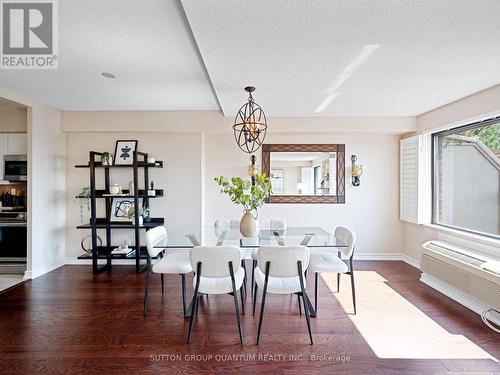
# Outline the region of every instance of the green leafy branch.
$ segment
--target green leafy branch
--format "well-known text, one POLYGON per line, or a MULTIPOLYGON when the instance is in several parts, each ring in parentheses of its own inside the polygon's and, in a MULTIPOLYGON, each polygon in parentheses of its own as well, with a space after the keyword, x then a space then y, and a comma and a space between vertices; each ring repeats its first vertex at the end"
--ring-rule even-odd
POLYGON ((252 185, 252 182, 248 180, 244 180, 239 177, 234 177, 229 180, 222 176, 213 178, 221 188, 221 193, 227 194, 232 202, 238 205, 242 205, 246 210, 257 209, 262 206, 266 198, 268 198, 272 192, 272 186, 271 179, 263 173, 255 177, 255 185, 252 185))

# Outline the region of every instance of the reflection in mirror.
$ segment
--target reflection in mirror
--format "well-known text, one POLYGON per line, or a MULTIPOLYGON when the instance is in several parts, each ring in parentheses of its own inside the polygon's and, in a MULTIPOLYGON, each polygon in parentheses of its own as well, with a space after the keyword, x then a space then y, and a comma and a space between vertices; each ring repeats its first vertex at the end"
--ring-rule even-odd
POLYGON ((273 195, 337 195, 337 178, 336 174, 337 152, 270 152, 270 176, 272 181, 273 191, 273 195))

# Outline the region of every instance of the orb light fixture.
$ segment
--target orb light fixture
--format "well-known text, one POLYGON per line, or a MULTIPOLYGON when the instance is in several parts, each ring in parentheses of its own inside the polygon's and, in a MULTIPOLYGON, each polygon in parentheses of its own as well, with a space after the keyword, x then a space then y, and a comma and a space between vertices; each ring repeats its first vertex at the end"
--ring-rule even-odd
POLYGON ((255 102, 252 93, 256 90, 255 87, 249 86, 244 88, 244 90, 249 93, 248 101, 239 109, 234 122, 233 129, 236 142, 241 150, 249 154, 256 152, 260 148, 264 141, 267 130, 267 122, 265 114, 261 107, 255 102))

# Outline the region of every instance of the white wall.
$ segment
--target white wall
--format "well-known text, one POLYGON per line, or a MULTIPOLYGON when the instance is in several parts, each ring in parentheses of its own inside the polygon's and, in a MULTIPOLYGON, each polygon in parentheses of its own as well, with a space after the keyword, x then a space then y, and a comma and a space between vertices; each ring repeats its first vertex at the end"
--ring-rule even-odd
MULTIPOLYGON (((358 233, 358 253, 401 253, 402 249, 401 223, 399 219, 399 168, 399 136, 366 134, 362 135, 334 134, 318 136, 310 135, 278 135, 270 134, 265 143, 340 143, 346 145, 346 204, 329 204, 325 205, 267 204, 260 211, 260 218, 283 218, 292 226, 320 226, 331 231, 338 225, 349 226, 358 233), (350 154, 357 154, 359 163, 363 164, 364 173, 361 178, 361 186, 353 187, 350 183, 350 154)), ((227 197, 220 194, 219 189, 213 178, 220 175, 228 177, 237 176, 246 176, 248 166, 250 162, 249 156, 238 149, 231 134, 214 134, 206 136, 206 214, 205 225, 210 226, 217 218, 239 218, 242 214, 242 208, 231 203, 227 197)), ((260 168, 261 160, 260 155, 257 162, 260 168)))
POLYGON ((66 216, 65 181, 66 177, 65 172, 66 142, 61 127, 61 112, 57 110, 35 102, 29 98, 4 88, 0 87, 0 97, 28 106, 27 118, 28 154, 28 261, 26 277, 36 277, 64 264, 65 258, 66 229, 65 224, 66 216))
MULTIPOLYGON (((89 151, 107 151, 114 155, 116 139, 138 139, 138 151, 147 152, 158 160, 164 160, 164 169, 150 169, 150 179, 154 180, 156 189, 164 189, 165 196, 161 198, 150 199, 151 216, 165 218, 167 228, 170 232, 181 226, 199 226, 201 222, 201 195, 200 191, 201 181, 201 136, 196 133, 182 133, 150 132, 140 133, 106 132, 98 133, 68 132, 67 137, 68 152, 67 159, 66 172, 68 176, 66 187, 67 221, 66 225, 67 237, 66 245, 67 249, 67 256, 73 259, 84 252, 80 248, 81 238, 89 233, 89 230, 77 230, 76 226, 80 224, 80 215, 79 204, 75 198, 82 188, 89 185, 89 169, 75 169, 74 164, 87 164, 89 157, 89 151)), ((133 178, 131 169, 111 169, 111 184, 117 183, 127 190, 129 183, 133 178)), ((133 244, 133 232, 124 230, 114 230, 112 234, 113 244, 120 244, 122 240, 129 240, 133 244)), ((104 171, 98 170, 97 188, 104 189, 104 171)), ((99 200, 99 216, 104 217, 104 200, 99 200)), ((101 237, 105 242, 105 232, 101 231, 101 237)), ((88 214, 84 219, 88 223, 88 214)), ((143 188, 142 182, 139 187, 143 188)))

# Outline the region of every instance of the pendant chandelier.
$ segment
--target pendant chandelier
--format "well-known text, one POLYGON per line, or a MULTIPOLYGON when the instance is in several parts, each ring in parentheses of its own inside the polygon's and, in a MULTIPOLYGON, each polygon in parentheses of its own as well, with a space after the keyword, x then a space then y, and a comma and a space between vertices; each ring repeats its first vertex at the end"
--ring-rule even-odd
POLYGON ((241 150, 249 154, 253 153, 259 149, 263 143, 267 132, 267 122, 265 114, 261 107, 254 101, 252 94, 256 89, 251 86, 247 86, 244 90, 249 93, 248 102, 243 105, 239 110, 236 116, 233 127, 235 139, 241 150))

